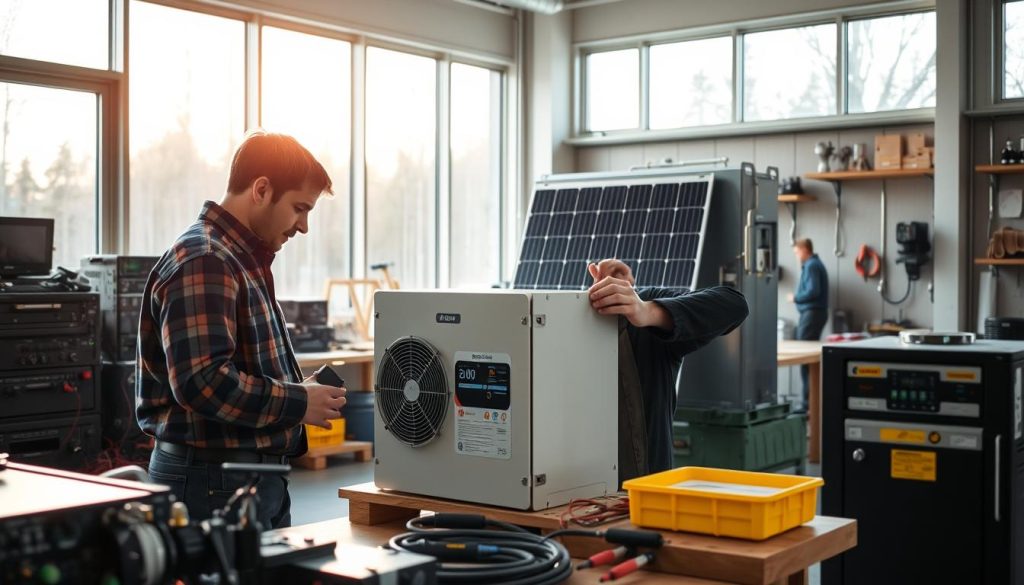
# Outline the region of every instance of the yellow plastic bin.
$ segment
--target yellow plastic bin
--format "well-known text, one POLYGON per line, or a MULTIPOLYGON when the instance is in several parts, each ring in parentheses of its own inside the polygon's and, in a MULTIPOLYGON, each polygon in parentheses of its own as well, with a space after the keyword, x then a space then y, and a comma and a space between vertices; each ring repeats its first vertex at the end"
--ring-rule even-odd
POLYGON ((631 522, 639 526, 677 531, 686 531, 756 540, 763 540, 812 520, 816 513, 817 490, 825 482, 820 478, 697 467, 684 467, 626 481, 623 485, 628 490, 631 522))
POLYGON ((309 448, 339 445, 344 443, 345 437, 345 418, 330 420, 332 428, 327 430, 317 426, 310 425, 306 425, 307 443, 309 448))

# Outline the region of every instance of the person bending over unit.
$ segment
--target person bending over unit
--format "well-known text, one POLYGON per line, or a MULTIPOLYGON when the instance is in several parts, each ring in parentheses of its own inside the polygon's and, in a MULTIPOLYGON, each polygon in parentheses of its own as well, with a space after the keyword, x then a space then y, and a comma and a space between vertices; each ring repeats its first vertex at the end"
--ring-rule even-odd
MULTIPOLYGON (((194 224, 186 230, 156 264, 145 287, 140 318, 136 370, 136 401, 139 426, 156 440, 149 467, 152 480, 170 486, 176 498, 187 505, 193 518, 206 518, 224 505, 235 490, 246 483, 247 477, 221 473, 221 463, 282 463, 307 451, 303 423, 330 429, 330 420, 339 418, 346 390, 303 380, 286 331, 286 323, 276 299, 271 264, 276 254, 291 237, 308 231, 308 217, 323 193, 331 194, 331 180, 320 163, 291 136, 256 131, 247 136, 233 156, 226 193, 220 204, 207 200, 194 224)), ((257 484, 259 518, 265 530, 291 524, 287 477, 266 475, 257 484)))
POLYGON ((676 383, 683 357, 738 327, 748 315, 748 306, 742 293, 730 287, 718 286, 690 292, 657 287, 634 288, 635 281, 630 267, 618 259, 606 259, 587 267, 594 281, 588 292, 592 307, 601 315, 619 315, 619 481, 671 469, 673 440, 672 425, 677 402, 676 383))

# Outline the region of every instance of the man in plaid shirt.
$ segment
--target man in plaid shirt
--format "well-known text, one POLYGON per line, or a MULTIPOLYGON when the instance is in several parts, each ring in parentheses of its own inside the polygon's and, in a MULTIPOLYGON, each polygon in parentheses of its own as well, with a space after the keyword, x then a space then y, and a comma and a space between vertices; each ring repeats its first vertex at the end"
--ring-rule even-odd
MULTIPOLYGON (((295 234, 308 232, 307 219, 322 193, 331 193, 331 180, 321 164, 292 137, 259 131, 249 134, 234 154, 226 194, 220 204, 207 200, 196 223, 189 227, 160 259, 147 280, 140 319, 136 377, 137 416, 142 429, 157 439, 149 470, 153 480, 170 486, 178 500, 185 502, 194 518, 206 518, 222 506, 247 477, 220 472, 222 462, 280 463, 307 450, 303 423, 330 428, 329 420, 339 418, 346 390, 302 379, 276 297, 271 265, 276 252, 295 234)), ((259 518, 265 529, 290 525, 290 501, 285 477, 267 475, 258 482, 259 518)))

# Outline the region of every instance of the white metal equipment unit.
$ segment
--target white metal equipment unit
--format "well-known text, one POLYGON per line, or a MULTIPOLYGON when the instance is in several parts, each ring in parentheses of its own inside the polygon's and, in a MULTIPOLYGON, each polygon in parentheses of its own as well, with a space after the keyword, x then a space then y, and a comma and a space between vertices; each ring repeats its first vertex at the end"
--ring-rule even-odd
POLYGON ((512 508, 539 510, 564 504, 573 498, 601 496, 617 490, 617 319, 599 315, 591 308, 585 291, 505 291, 481 292, 425 291, 380 291, 375 294, 376 319, 375 350, 375 483, 380 488, 512 508))

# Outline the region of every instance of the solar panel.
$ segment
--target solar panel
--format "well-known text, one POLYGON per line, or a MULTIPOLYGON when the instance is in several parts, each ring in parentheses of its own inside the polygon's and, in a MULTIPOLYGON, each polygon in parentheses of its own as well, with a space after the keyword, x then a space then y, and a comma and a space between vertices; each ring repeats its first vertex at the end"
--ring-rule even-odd
POLYGON ((514 288, 535 289, 579 290, 588 288, 592 282, 587 269, 588 263, 616 257, 630 266, 638 287, 659 286, 689 291, 695 287, 706 229, 714 174, 703 174, 628 181, 605 185, 595 184, 591 181, 561 185, 557 188, 538 188, 532 199, 514 282, 514 288))

